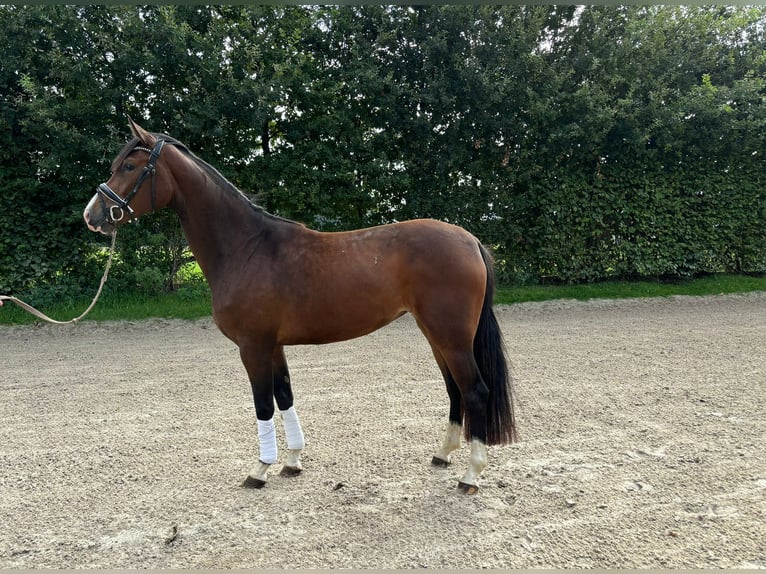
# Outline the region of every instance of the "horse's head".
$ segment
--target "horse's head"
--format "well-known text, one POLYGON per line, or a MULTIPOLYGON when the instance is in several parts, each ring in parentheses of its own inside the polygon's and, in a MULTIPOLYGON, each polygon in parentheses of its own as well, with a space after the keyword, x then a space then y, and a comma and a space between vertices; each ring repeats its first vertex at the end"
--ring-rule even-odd
POLYGON ((86 207, 83 215, 86 223, 91 230, 109 234, 120 224, 167 205, 173 197, 169 170, 158 169, 161 153, 166 143, 165 139, 147 131, 129 119, 133 137, 113 161, 111 175, 108 181, 99 185, 96 193, 86 207))

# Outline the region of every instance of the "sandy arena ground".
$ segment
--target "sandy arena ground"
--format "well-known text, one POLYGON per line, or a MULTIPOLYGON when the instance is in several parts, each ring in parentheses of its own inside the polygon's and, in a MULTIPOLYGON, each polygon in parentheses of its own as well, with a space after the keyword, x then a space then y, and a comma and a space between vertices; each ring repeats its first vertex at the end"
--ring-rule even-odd
POLYGON ((522 443, 492 448, 479 494, 467 497, 455 489, 469 455, 464 445, 447 470, 428 464, 446 426, 447 396, 426 342, 409 316, 369 336, 337 345, 288 348, 297 406, 307 437, 303 475, 281 478, 274 468, 267 488, 250 491, 239 486, 257 456, 256 424, 249 387, 235 347, 206 319, 193 322, 154 320, 131 323, 85 323, 73 326, 0 327, 0 567, 203 568, 339 567, 415 568, 545 567, 766 568, 766 293, 734 296, 529 304, 497 308, 513 363, 522 443))

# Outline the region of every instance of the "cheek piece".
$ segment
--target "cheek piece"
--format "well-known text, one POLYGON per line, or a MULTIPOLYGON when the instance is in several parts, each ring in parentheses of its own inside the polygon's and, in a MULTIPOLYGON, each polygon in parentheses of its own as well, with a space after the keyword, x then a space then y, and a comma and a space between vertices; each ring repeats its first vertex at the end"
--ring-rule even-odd
POLYGON ((112 224, 117 223, 122 220, 127 212, 131 219, 134 213, 133 209, 129 205, 138 192, 141 186, 147 177, 151 176, 152 180, 151 187, 151 207, 153 212, 155 210, 156 198, 156 163, 166 141, 159 139, 152 150, 144 147, 137 147, 133 149, 150 153, 148 162, 143 169, 130 193, 124 198, 119 195, 106 183, 102 183, 96 188, 103 208, 107 207, 105 206, 104 197, 114 203, 106 210, 107 214, 107 221, 112 224))

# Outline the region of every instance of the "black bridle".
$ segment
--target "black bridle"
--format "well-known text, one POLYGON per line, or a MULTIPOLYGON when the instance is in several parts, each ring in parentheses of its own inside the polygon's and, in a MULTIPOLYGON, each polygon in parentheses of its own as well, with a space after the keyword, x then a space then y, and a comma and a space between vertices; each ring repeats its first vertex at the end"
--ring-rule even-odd
POLYGON ((124 198, 120 196, 105 183, 101 183, 97 188, 97 192, 106 215, 108 223, 114 224, 122 220, 126 211, 131 219, 135 211, 129 205, 138 192, 140 187, 148 176, 152 176, 151 189, 151 202, 152 212, 155 208, 156 196, 155 182, 156 168, 155 166, 166 140, 159 139, 152 150, 144 147, 136 147, 132 150, 144 151, 150 154, 149 159, 138 178, 132 190, 124 198), (107 210, 104 197, 115 203, 107 210), (114 213, 116 209, 120 214, 114 213))

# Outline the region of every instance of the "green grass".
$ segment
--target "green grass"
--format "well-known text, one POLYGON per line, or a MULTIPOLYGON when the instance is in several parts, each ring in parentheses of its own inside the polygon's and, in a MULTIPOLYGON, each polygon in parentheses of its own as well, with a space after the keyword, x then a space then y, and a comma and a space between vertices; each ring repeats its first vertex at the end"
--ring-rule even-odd
POLYGON ((666 281, 616 281, 587 284, 555 286, 526 286, 512 287, 502 286, 497 289, 496 303, 503 304, 560 299, 574 299, 578 300, 653 297, 666 297, 674 295, 691 295, 698 296, 761 291, 766 291, 766 277, 723 274, 716 274, 700 278, 684 280, 666 281))
MULTIPOLYGON (((498 288, 496 303, 503 304, 561 299, 572 299, 583 300, 601 298, 665 297, 675 295, 709 295, 758 291, 766 291, 766 278, 740 275, 718 274, 696 279, 669 282, 659 281, 621 281, 562 286, 502 286, 498 288)), ((154 317, 161 318, 195 319, 211 315, 210 295, 203 289, 196 289, 176 294, 160 294, 151 296, 123 294, 119 296, 105 294, 85 320, 137 320, 154 317)), ((68 320, 80 314, 91 301, 86 298, 40 307, 41 311, 58 320, 68 320)), ((0 310, 0 324, 10 325, 35 323, 40 321, 8 301, 0 310)))
MULTIPOLYGON (((104 295, 83 321, 92 320, 137 320, 151 318, 197 319, 212 314, 209 294, 197 292, 194 296, 165 293, 151 296, 126 294, 121 296, 104 295)), ((69 320, 81 314, 90 303, 91 299, 83 298, 53 305, 37 307, 40 311, 59 321, 69 320)), ((29 324, 42 321, 21 309, 11 302, 5 301, 0 311, 0 325, 29 324)))

